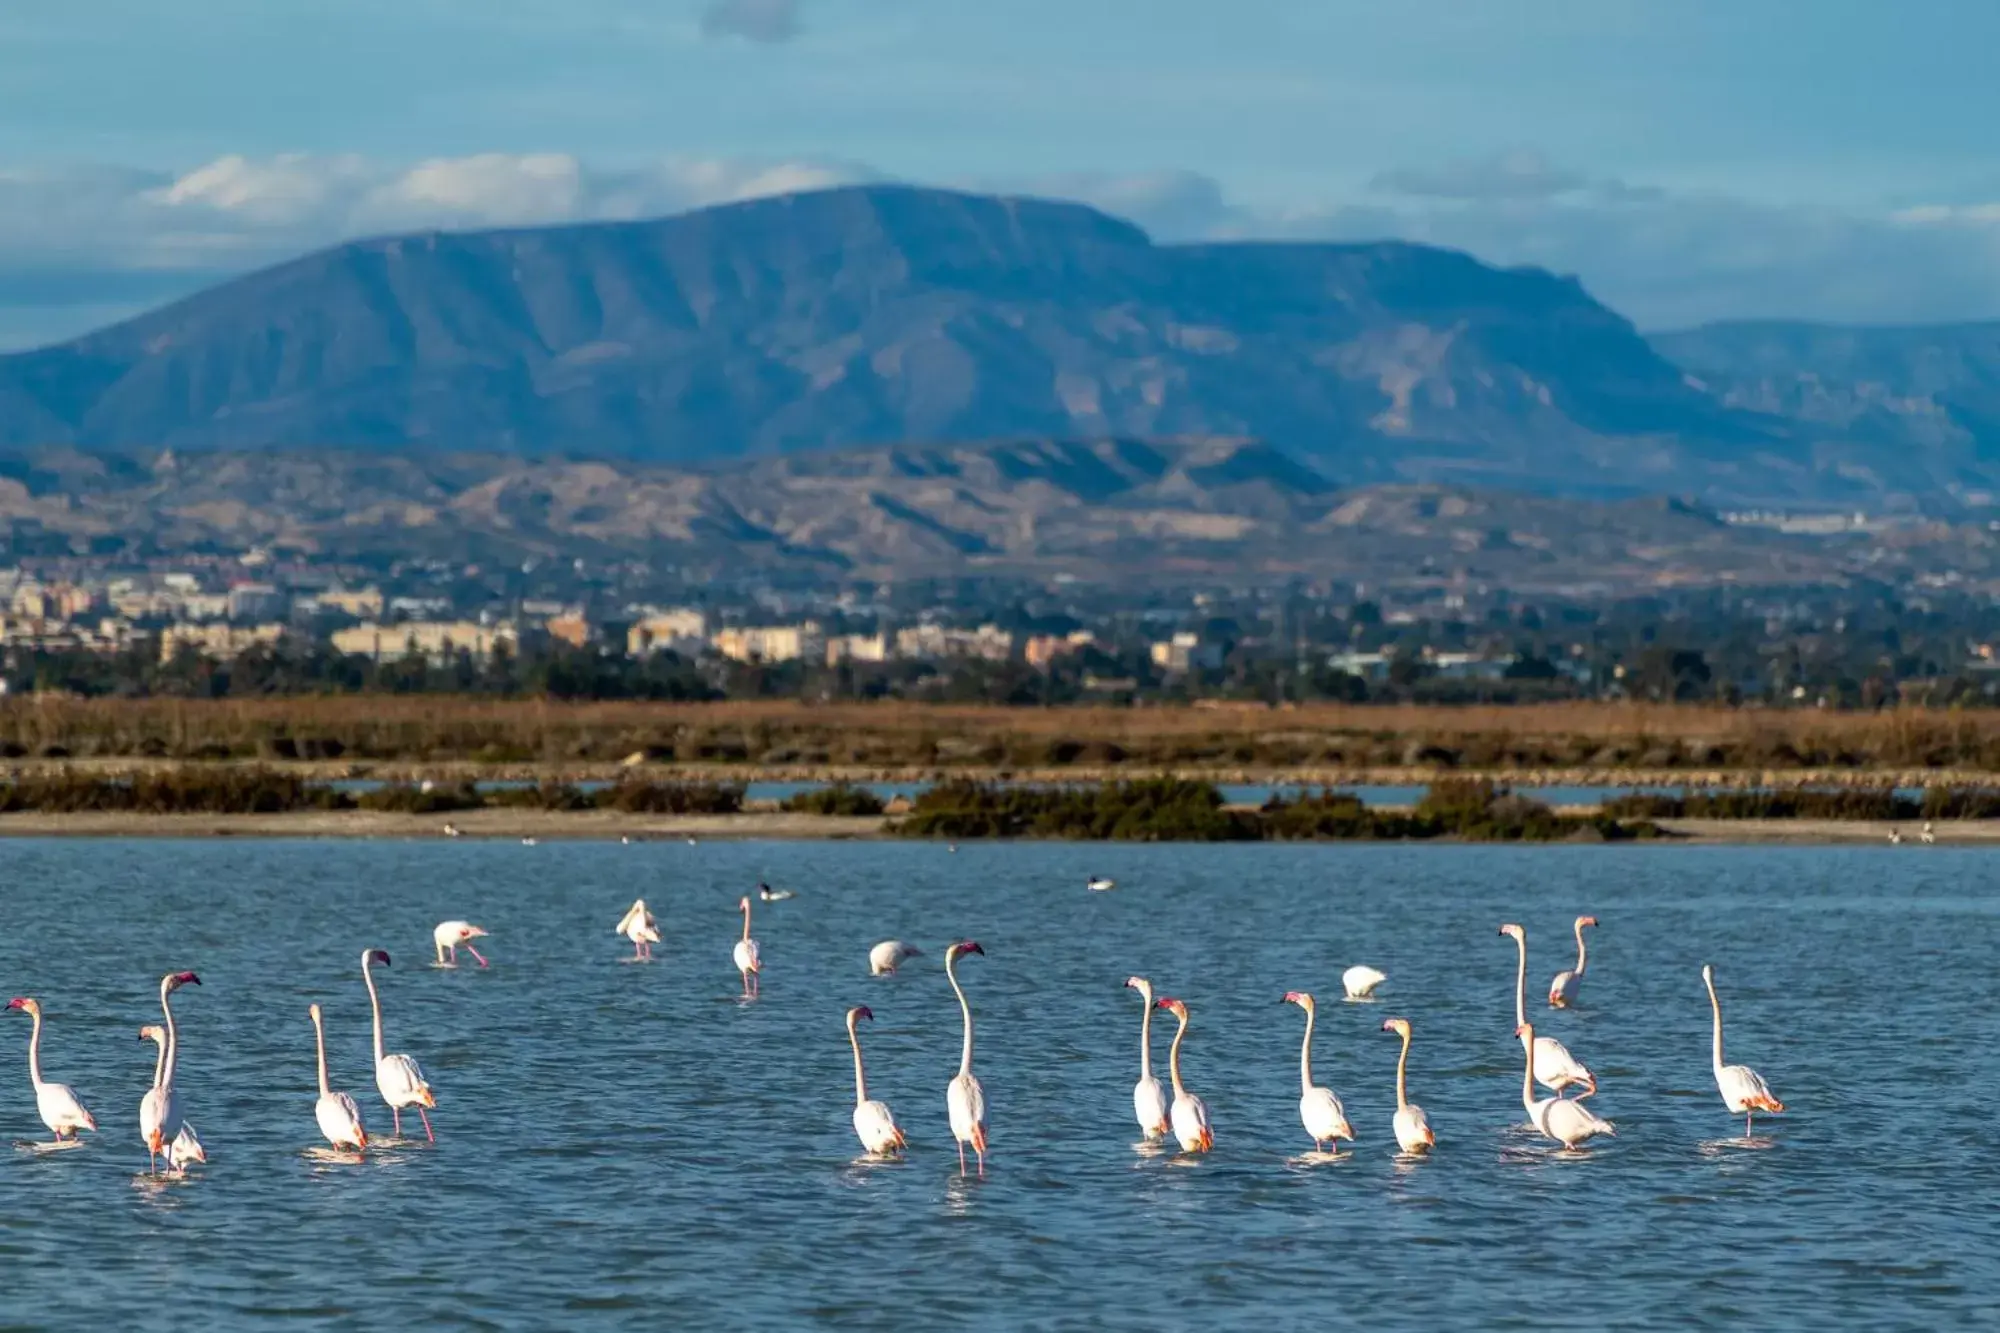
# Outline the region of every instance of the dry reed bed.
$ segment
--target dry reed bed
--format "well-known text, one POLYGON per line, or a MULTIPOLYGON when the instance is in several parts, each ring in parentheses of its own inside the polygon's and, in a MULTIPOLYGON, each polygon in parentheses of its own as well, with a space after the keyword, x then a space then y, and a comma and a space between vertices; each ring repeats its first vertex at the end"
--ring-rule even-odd
POLYGON ((1850 713, 1632 704, 1563 704, 1510 707, 1327 706, 1014 709, 998 707, 774 702, 703 704, 585 703, 420 696, 294 697, 253 700, 88 700, 41 696, 0 700, 0 754, 13 759, 152 761, 212 760, 477 766, 487 770, 600 772, 634 755, 691 771, 852 777, 1008 770, 1021 775, 1119 776, 1143 771, 1257 777, 1286 773, 1349 781, 1453 771, 1503 773, 1522 781, 1759 781, 1772 774, 1841 782, 1858 773, 1909 778, 2000 771, 2000 713, 1914 710, 1850 713))

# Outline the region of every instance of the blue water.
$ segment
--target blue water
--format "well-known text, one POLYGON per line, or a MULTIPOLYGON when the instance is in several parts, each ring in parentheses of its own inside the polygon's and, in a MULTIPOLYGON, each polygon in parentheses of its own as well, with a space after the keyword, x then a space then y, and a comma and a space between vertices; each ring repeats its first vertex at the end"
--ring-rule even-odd
MULTIPOLYGON (((2000 894, 1981 851, 1872 848, 915 845, 859 843, 599 843, 9 840, 0 844, 0 987, 44 1001, 47 1075, 75 1084, 103 1128, 75 1152, 0 1151, 0 1325, 71 1328, 695 1327, 1527 1327, 1934 1328, 1991 1319, 2000 1305, 2000 1135, 1991 1109, 2000 1093, 2000 894), (359 952, 374 944, 395 955, 381 981, 391 1047, 417 1056, 438 1090, 437 1137, 342 1162, 316 1150, 310 1001, 326 1005, 333 1071, 383 1136, 390 1122, 372 1087, 359 952), (1618 1139, 1564 1155, 1524 1131, 1511 1003, 1515 956, 1500 921, 1529 927, 1531 1013, 1597 1071, 1618 1139), (1120 983, 1137 972, 1192 1006, 1184 1072, 1214 1114, 1217 1147, 1204 1159, 1134 1149, 1137 998, 1120 983), (203 979, 179 993, 183 1101, 212 1158, 185 1181, 147 1181, 136 1126, 160 973, 188 966, 203 979), (942 1104, 958 1056, 959 1018, 939 963, 951 936, 977 937, 989 955, 964 962, 994 1140, 987 1178, 961 1179, 942 1104), (1315 1075, 1343 1096, 1361 1139, 1337 1160, 1313 1159, 1296 1114, 1299 1011, 1278 1001, 1292 987, 1324 997, 1315 1075), (1790 1109, 1746 1139, 1711 1083, 1701 962, 1717 965, 1734 1059, 1758 1067, 1790 1109), (871 1092, 891 1104, 914 1144, 905 1162, 858 1163, 843 1009, 868 1003, 871 1092), (1393 1013, 1415 1022, 1410 1084, 1441 1138, 1431 1161, 1399 1161, 1390 1132, 1396 1041, 1379 1027, 1393 1013), (741 1004, 729 958, 738 893, 761 877, 800 895, 755 911, 767 969, 762 999, 741 1004), (1554 1014, 1533 999, 1569 960, 1568 921, 1581 910, 1600 916, 1581 1009, 1554 1014), (491 970, 428 968, 431 925, 461 914, 490 928, 491 970), (631 966, 611 927, 634 893, 645 893, 666 935, 655 966, 631 966), (1389 973, 1379 1004, 1335 1003, 1340 969, 1361 960, 1389 973), (893 935, 926 949, 895 979, 866 976, 867 946, 893 935), (1117 892, 1085 892, 1089 873, 1115 875, 1117 892)), ((0 1141, 41 1137, 25 1073, 26 1017, 0 1013, 0 1141)))

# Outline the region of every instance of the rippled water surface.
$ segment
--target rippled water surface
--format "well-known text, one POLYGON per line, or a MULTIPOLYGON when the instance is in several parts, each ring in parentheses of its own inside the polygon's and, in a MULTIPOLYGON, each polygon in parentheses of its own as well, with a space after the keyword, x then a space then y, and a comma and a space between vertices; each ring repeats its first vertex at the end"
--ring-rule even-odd
MULTIPOLYGON (((1986 854, 1948 849, 943 846, 851 843, 576 844, 63 840, 0 842, 0 988, 43 1000, 47 1075, 73 1083, 103 1127, 83 1149, 0 1151, 0 1324, 57 1327, 738 1327, 812 1323, 862 1327, 1504 1326, 1927 1327, 1991 1320, 2000 1301, 1995 982, 2000 907, 1986 854), (385 1137, 390 1118, 373 1090, 359 952, 374 944, 395 956, 381 979, 391 1047, 416 1055, 438 1089, 437 1137, 342 1161, 316 1150, 310 1001, 325 1005, 334 1073, 385 1137), (1506 919, 1529 928, 1531 1013, 1597 1071, 1618 1138, 1566 1155, 1524 1131, 1506 919), (1216 1149, 1204 1159, 1134 1149, 1138 1000, 1121 982, 1137 972, 1192 1006, 1184 1072, 1215 1118, 1216 1149), (160 973, 188 966, 203 979, 180 993, 183 1101, 212 1158, 186 1181, 149 1182, 136 1126, 160 973), (939 956, 952 936, 977 937, 989 956, 965 960, 994 1141, 987 1178, 961 1179, 943 1111, 960 1029, 939 956), (1292 987, 1323 996, 1315 1076, 1344 1096, 1360 1140, 1337 1158, 1314 1157, 1297 1120, 1299 1011, 1278 1001, 1292 987), (1717 965, 1733 1059, 1758 1067, 1791 1109, 1746 1141, 1709 1075, 1703 961, 1717 965), (868 1003, 871 1092, 891 1104, 914 1145, 904 1162, 858 1162, 843 1009, 868 1003), (1441 1138, 1432 1160, 1398 1161, 1390 1131, 1396 1042, 1380 1025, 1391 1014, 1414 1021, 1411 1086, 1441 1138), (737 895, 761 877, 800 895, 755 911, 767 969, 762 999, 741 1004, 730 959, 737 895), (1581 1009, 1553 1014, 1537 998, 1572 955, 1567 923, 1583 910, 1600 917, 1581 1009), (462 915, 489 927, 491 970, 428 967, 432 924, 462 915), (666 935, 653 966, 630 965, 611 925, 642 892, 666 935), (1361 960, 1390 974, 1378 1004, 1336 1003, 1339 971, 1361 960), (867 946, 894 936, 926 949, 895 979, 866 976, 867 946), (1115 875, 1115 893, 1085 892, 1089 873, 1115 875)), ((0 1140, 41 1138, 24 1065, 28 1019, 0 1013, 0 1140)))

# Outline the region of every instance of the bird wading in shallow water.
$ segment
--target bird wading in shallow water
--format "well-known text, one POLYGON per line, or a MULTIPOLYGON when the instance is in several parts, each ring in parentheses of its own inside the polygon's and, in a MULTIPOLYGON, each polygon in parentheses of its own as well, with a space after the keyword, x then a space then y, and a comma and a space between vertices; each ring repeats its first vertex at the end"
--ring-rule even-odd
POLYGON ((1167 1101, 1162 1086, 1152 1073, 1150 1062, 1150 1018, 1155 1005, 1151 982, 1145 978, 1133 977, 1126 980, 1125 987, 1138 990, 1143 1002, 1140 1047, 1140 1076, 1135 1086, 1133 1097, 1135 1114, 1144 1137, 1148 1142, 1158 1141, 1170 1132, 1167 1101))
POLYGON ((761 955, 757 941, 751 937, 751 899, 746 895, 739 900, 738 906, 743 915, 743 931, 740 939, 735 943, 732 953, 733 961, 741 976, 744 996, 754 998, 760 989, 761 955))
POLYGON ((407 1054, 385 1053, 381 1008, 372 972, 372 965, 391 966, 390 954, 380 949, 363 950, 361 961, 362 971, 371 1002, 376 1083, 381 1096, 392 1109, 395 1136, 401 1138, 400 1110, 414 1107, 418 1110, 428 1141, 435 1142, 435 1136, 426 1111, 436 1106, 434 1095, 417 1062, 407 1054))
POLYGON ((59 1142, 74 1139, 82 1131, 95 1131, 97 1127, 94 1118, 71 1087, 64 1083, 45 1081, 42 1076, 39 1056, 43 1025, 43 1014, 40 1004, 34 998, 19 997, 9 1000, 7 1008, 24 1012, 33 1019, 28 1048, 28 1064, 39 1116, 59 1142))
POLYGON ((1170 1080, 1173 1091, 1169 1119, 1173 1134, 1184 1152, 1206 1152, 1213 1147, 1213 1133, 1206 1105, 1200 1098, 1186 1090, 1181 1074, 1180 1052, 1189 1024, 1189 1012, 1184 1002, 1171 997, 1162 997, 1154 1003, 1174 1014, 1178 1021, 1178 1028, 1170 1048, 1170 1080))
MULTIPOLYGON (((1571 1055, 1561 1043, 1552 1037, 1536 1036, 1533 1042, 1535 1079, 1559 1095, 1564 1089, 1574 1086, 1585 1088, 1579 1096, 1587 1096, 1597 1091, 1594 1075, 1571 1055)), ((1515 1002, 1515 1026, 1517 1030, 1527 1022, 1525 1011, 1526 948, 1524 928, 1510 922, 1499 927, 1499 933, 1513 938, 1517 945, 1518 958, 1515 1002)))
POLYGON ((166 1155, 169 1169, 176 1169, 180 1163, 167 1151, 174 1146, 184 1126, 184 1117, 174 1082, 178 1053, 178 1032, 171 1005, 171 995, 183 985, 202 983, 192 970, 164 975, 160 987, 163 1027, 160 1057, 157 1062, 154 1085, 141 1101, 140 1127, 149 1151, 149 1170, 157 1173, 159 1160, 166 1155))
POLYGON ((1371 998, 1376 988, 1387 979, 1386 975, 1374 968, 1364 965, 1357 965, 1347 968, 1342 976, 1343 991, 1348 1000, 1363 1000, 1371 998))
POLYGON ((1782 1113, 1786 1108, 1755 1070, 1743 1065, 1725 1065, 1722 1017, 1711 965, 1704 965, 1702 975, 1712 1006, 1712 1068, 1717 1085, 1728 1110, 1746 1115, 1745 1136, 1750 1136, 1755 1112, 1782 1113))
POLYGON ((633 961, 648 962, 652 957, 652 946, 661 940, 655 919, 648 909, 643 899, 637 899, 627 911, 614 929, 614 933, 624 936, 634 944, 633 961))
POLYGON ((488 966, 488 962, 471 943, 473 939, 487 937, 488 931, 461 919, 441 922, 434 930, 434 943, 437 965, 455 968, 457 948, 464 947, 482 967, 488 966))
POLYGON ((984 1155, 988 1144, 986 1110, 982 1087, 972 1072, 974 1048, 974 1024, 969 1004, 955 973, 957 959, 966 954, 984 955, 984 949, 975 941, 963 941, 950 945, 945 954, 945 972, 961 1007, 963 1022, 962 1056, 958 1074, 948 1083, 947 1094, 948 1119, 958 1150, 962 1176, 966 1169, 964 1150, 967 1143, 972 1146, 977 1157, 979 1174, 984 1176, 984 1155))
POLYGON ((1280 1002, 1297 1004, 1305 1011, 1306 1020, 1301 1052, 1301 1084, 1300 1115, 1305 1130, 1314 1140, 1316 1149, 1324 1149, 1326 1143, 1344 1139, 1352 1142, 1354 1135, 1340 1100, 1330 1089, 1312 1084, 1311 1051, 1316 1019, 1316 1003, 1311 993, 1287 992, 1280 1002))
POLYGON ((1577 1101, 1556 1097, 1541 1099, 1535 1098, 1536 1066, 1535 1038, 1532 1025, 1524 1023, 1517 1027, 1516 1033, 1524 1046, 1524 1076, 1522 1100, 1532 1123, 1542 1134, 1570 1149, 1594 1136, 1615 1136, 1614 1127, 1577 1101))
POLYGON ((870 975, 879 976, 896 974, 901 963, 909 958, 921 956, 921 949, 899 940, 887 940, 877 944, 869 951, 870 975))
POLYGON ((362 1123, 360 1108, 354 1098, 344 1091, 335 1092, 330 1085, 320 1006, 316 1003, 309 1005, 309 1016, 314 1026, 319 1093, 315 1108, 316 1120, 322 1133, 334 1147, 364 1150, 368 1144, 368 1137, 362 1123))
POLYGON ((873 1020, 872 1011, 864 1005, 847 1010, 846 1024, 855 1063, 856 1104, 853 1113, 853 1126, 866 1152, 882 1155, 900 1151, 906 1144, 905 1135, 896 1125, 889 1107, 883 1102, 868 1098, 865 1071, 856 1022, 863 1018, 873 1020))
POLYGON ((1396 1082, 1397 1109, 1393 1121, 1393 1127, 1400 1149, 1407 1154, 1427 1154, 1435 1145, 1435 1137, 1424 1110, 1406 1098, 1406 1070, 1412 1035, 1411 1025, 1406 1018, 1391 1018, 1384 1022, 1382 1030, 1397 1033, 1402 1041, 1397 1067, 1396 1082))

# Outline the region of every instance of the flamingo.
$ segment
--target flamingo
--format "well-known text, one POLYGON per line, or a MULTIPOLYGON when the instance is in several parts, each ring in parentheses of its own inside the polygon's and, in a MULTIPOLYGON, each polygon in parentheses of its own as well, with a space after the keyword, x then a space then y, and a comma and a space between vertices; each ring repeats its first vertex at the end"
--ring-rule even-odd
POLYGON ((1521 1039, 1525 1054, 1525 1066, 1522 1100, 1533 1124, 1542 1134, 1563 1144, 1564 1148, 1572 1148, 1594 1136, 1616 1136, 1613 1125, 1597 1116, 1581 1103, 1558 1096, 1537 1100, 1535 1094, 1537 1052, 1533 1026, 1524 1022, 1516 1027, 1516 1035, 1521 1039))
POLYGON ((1384 1022, 1382 1030, 1396 1032, 1401 1038, 1402 1045, 1397 1068, 1397 1108, 1392 1125, 1400 1148, 1407 1154, 1426 1154, 1435 1144, 1436 1140, 1425 1113, 1421 1107, 1408 1101, 1406 1094, 1406 1068, 1412 1032, 1409 1020, 1401 1018, 1391 1018, 1384 1022))
MULTIPOLYGON (((1571 1055, 1559 1041, 1551 1037, 1536 1036, 1532 1045, 1536 1080, 1559 1095, 1568 1086, 1581 1085, 1586 1089, 1579 1097, 1593 1095, 1596 1090, 1594 1075, 1571 1055)), ((1526 1023, 1525 1006, 1526 950, 1524 928, 1517 924, 1509 923, 1499 927, 1499 933, 1513 938, 1517 945, 1518 957, 1516 996, 1516 1030, 1526 1023)))
POLYGON ((165 1153, 170 1169, 177 1169, 178 1138, 185 1122, 173 1082, 178 1054, 177 1030, 170 1003, 171 994, 185 984, 202 984, 192 970, 164 975, 159 986, 164 1022, 154 1084, 142 1100, 140 1111, 140 1128, 149 1150, 149 1169, 157 1174, 159 1158, 165 1153))
POLYGON ((1729 1110, 1746 1114, 1746 1139, 1750 1134, 1755 1110, 1781 1114, 1786 1109, 1757 1072, 1744 1065, 1724 1065, 1723 1058, 1722 1018, 1711 965, 1703 965, 1702 976, 1712 1003, 1713 1017, 1712 1065, 1718 1088, 1729 1110))
POLYGON ((971 1010, 955 974, 955 961, 966 952, 984 956, 984 949, 976 941, 962 941, 949 946, 945 955, 945 972, 961 1006, 964 1028, 961 1064, 958 1073, 947 1086, 947 1106, 949 1122, 958 1149, 962 1176, 966 1169, 964 1150, 967 1143, 972 1145, 978 1160, 979 1175, 984 1176, 984 1155, 988 1142, 983 1088, 972 1072, 974 1033, 971 1010))
POLYGON ((1298 1004, 1307 1015, 1301 1053, 1301 1085, 1300 1114, 1305 1131, 1314 1139, 1316 1149, 1323 1150, 1325 1142, 1345 1139, 1352 1142, 1354 1135, 1339 1098, 1328 1088, 1313 1085, 1311 1074, 1311 1048, 1316 1016, 1316 1001, 1310 993, 1287 992, 1280 1002, 1298 1004))
POLYGON ((1378 970, 1365 965, 1356 965, 1346 969, 1342 976, 1342 984, 1346 998, 1350 1000, 1360 1000, 1372 998, 1374 990, 1387 979, 1386 975, 1378 970))
POLYGON ((40 1117, 60 1142, 72 1139, 82 1130, 96 1131, 97 1127, 94 1118, 68 1084, 45 1082, 41 1075, 39 1051, 44 1016, 39 1002, 32 998, 13 998, 6 1007, 26 1012, 33 1021, 28 1051, 30 1073, 40 1117))
MULTIPOLYGON (((193 1126, 184 1120, 175 1138, 164 1150, 170 1171, 183 1174, 189 1162, 207 1162, 205 1151, 193 1126)), ((158 1086, 163 1073, 167 1039, 165 1030, 160 1025, 146 1025, 140 1029, 140 1040, 153 1040, 157 1047, 154 1086, 158 1086)))
POLYGON ((315 1108, 316 1119, 321 1132, 335 1148, 365 1149, 369 1141, 354 1097, 345 1092, 335 1092, 330 1087, 324 1041, 321 1007, 313 1002, 308 1012, 315 1029, 315 1035, 319 1094, 315 1108))
POLYGON ((1553 978, 1548 995, 1548 1002, 1551 1007, 1564 1008, 1572 1006, 1577 1000, 1587 964, 1587 950, 1583 934, 1584 927, 1596 927, 1599 921, 1593 916, 1579 916, 1574 921, 1573 928, 1578 950, 1577 961, 1574 970, 1560 972, 1553 978))
POLYGON ((870 974, 876 976, 895 974, 903 960, 921 955, 921 949, 899 940, 886 940, 872 947, 869 954, 870 974))
POLYGON ((783 890, 774 889, 766 883, 760 881, 757 887, 760 900, 767 902, 776 902, 789 900, 796 897, 796 891, 787 889, 783 890))
POLYGON ((1116 889, 1116 881, 1110 877, 1100 876, 1092 876, 1087 879, 1087 890, 1099 892, 1116 889))
POLYGON ((1180 1074, 1180 1048, 1189 1026, 1189 1012, 1183 1001, 1164 996, 1155 1002, 1157 1007, 1164 1008, 1176 1016, 1179 1025, 1170 1049, 1170 1079, 1174 1093, 1170 1110, 1170 1116, 1173 1133, 1184 1152, 1208 1152, 1213 1146, 1213 1133, 1205 1103, 1197 1096, 1187 1092, 1180 1074))
POLYGON ((1931 845, 1935 843, 1935 832, 1931 821, 1925 821, 1920 831, 1920 843, 1924 845, 1931 845))
POLYGON ((376 1084, 383 1099, 392 1109, 395 1136, 400 1139, 400 1110, 412 1106, 417 1107, 429 1142, 436 1141, 425 1110, 436 1106, 434 1095, 417 1062, 407 1054, 385 1054, 381 1010, 371 968, 376 963, 386 967, 391 965, 390 955, 382 949, 365 949, 361 957, 361 967, 371 1003, 376 1084))
POLYGON ((751 918, 751 902, 747 895, 740 899, 738 905, 743 914, 743 934, 734 947, 732 956, 736 967, 741 975, 745 996, 754 998, 759 990, 761 967, 759 943, 750 936, 751 918))
POLYGON ((846 1025, 855 1060, 856 1102, 852 1117, 855 1130, 865 1150, 871 1154, 883 1155, 902 1150, 906 1145, 905 1135, 896 1125, 889 1107, 883 1102, 868 1098, 863 1060, 857 1030, 857 1020, 863 1018, 873 1020, 872 1010, 865 1006, 858 1006, 847 1010, 846 1025))
POLYGON ((1132 977, 1125 982, 1126 987, 1138 990, 1143 1000, 1141 1043, 1141 1075, 1134 1088, 1134 1109, 1143 1136, 1149 1143, 1158 1140, 1169 1132, 1168 1107, 1162 1087, 1152 1073, 1150 1062, 1150 1020, 1154 999, 1151 983, 1146 978, 1132 977))
POLYGON ((614 929, 614 933, 621 934, 633 942, 635 949, 633 961, 652 961, 652 945, 661 941, 656 922, 642 898, 634 902, 614 929))
POLYGON ((456 967, 456 952, 458 947, 464 946, 483 968, 489 963, 471 943, 473 939, 488 936, 487 930, 462 920, 451 920, 440 923, 434 930, 434 942, 437 966, 456 967))

